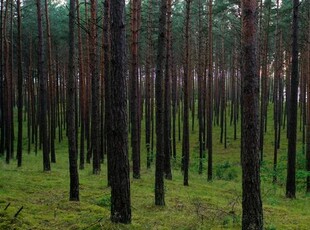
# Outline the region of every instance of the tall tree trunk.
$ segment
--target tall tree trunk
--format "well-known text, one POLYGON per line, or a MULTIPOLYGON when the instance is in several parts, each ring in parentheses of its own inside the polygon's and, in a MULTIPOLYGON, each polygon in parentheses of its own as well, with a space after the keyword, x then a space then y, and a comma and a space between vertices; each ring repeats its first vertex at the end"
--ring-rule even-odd
MULTIPOLYGON (((306 153, 306 170, 308 171, 307 182, 307 186, 306 191, 309 195, 310 191, 310 148, 310 45, 309 41, 307 46, 308 52, 308 57, 306 57, 307 62, 306 60, 307 77, 307 81, 308 85, 307 90, 307 127, 306 132, 307 132, 306 136, 307 140, 306 142, 307 146, 306 153)), ((308 24, 308 39, 310 39, 310 24, 308 24)), ((308 20, 310 20, 310 10, 308 7, 308 20)))
POLYGON ((17 149, 17 153, 18 167, 20 167, 22 163, 22 151, 23 133, 22 135, 23 129, 23 123, 22 119, 23 113, 23 82, 22 61, 22 48, 21 27, 21 4, 20 0, 17 0, 17 13, 18 19, 17 17, 18 23, 18 29, 17 42, 18 42, 17 46, 18 76, 18 132, 17 149))
POLYGON ((273 183, 277 183, 277 160, 278 150, 279 142, 278 144, 279 138, 278 139, 279 134, 280 129, 281 131, 280 121, 281 117, 280 116, 280 88, 282 61, 280 57, 281 55, 281 46, 280 42, 281 38, 280 39, 281 33, 279 27, 279 17, 280 19, 279 11, 279 0, 277 0, 277 15, 275 36, 276 40, 276 50, 275 63, 274 90, 273 94, 274 108, 274 157, 273 168, 274 172, 273 179, 273 183))
POLYGON ((151 112, 152 108, 151 97, 152 93, 151 92, 152 88, 150 87, 152 86, 151 81, 152 81, 151 68, 152 42, 152 29, 151 31, 152 25, 151 17, 152 5, 152 0, 148 0, 148 11, 147 32, 147 52, 146 65, 145 69, 146 73, 145 95, 146 116, 145 119, 145 132, 147 155, 147 168, 150 168, 151 164, 151 112))
POLYGON ((171 63, 172 41, 172 21, 171 16, 172 4, 171 0, 167 0, 167 26, 166 31, 167 29, 166 36, 166 60, 165 67, 164 88, 165 86, 164 93, 164 153, 165 157, 164 164, 165 178, 170 180, 172 179, 171 164, 171 82, 171 63))
POLYGON ((204 112, 203 103, 204 103, 203 98, 203 86, 204 82, 203 75, 203 70, 204 72, 203 65, 202 52, 203 48, 201 47, 203 43, 202 42, 202 11, 201 13, 202 4, 201 0, 199 0, 198 5, 199 12, 198 19, 198 68, 198 110, 199 130, 199 174, 202 174, 203 166, 203 162, 204 142, 203 138, 204 128, 204 120, 203 122, 204 115, 203 117, 204 112))
POLYGON ((68 39, 69 51, 68 73, 67 82, 67 107, 68 137, 69 158, 70 180, 70 196, 69 201, 79 201, 79 178, 78 174, 77 151, 77 146, 76 141, 77 143, 76 128, 77 130, 76 121, 77 117, 76 116, 76 89, 74 57, 75 55, 75 22, 75 12, 76 8, 75 3, 76 0, 70 0, 69 19, 69 41, 68 39))
POLYGON ((111 130, 111 124, 110 120, 112 119, 111 110, 111 83, 110 65, 111 67, 110 58, 110 42, 111 44, 110 35, 110 0, 105 0, 104 5, 104 32, 103 30, 104 36, 104 57, 105 63, 104 67, 105 93, 105 132, 106 144, 107 160, 108 164, 107 165, 108 171, 107 175, 108 179, 108 185, 110 185, 111 179, 110 181, 111 175, 111 154, 113 150, 111 143, 112 143, 111 138, 110 132, 111 130))
POLYGON ((97 59, 97 24, 96 26, 97 20, 97 0, 90 0, 91 6, 90 13, 91 11, 90 34, 90 68, 91 80, 92 102, 91 125, 91 147, 93 158, 93 174, 100 174, 100 161, 99 138, 100 138, 99 131, 100 123, 99 98, 100 100, 99 93, 100 79, 97 66, 98 57, 97 59))
POLYGON ((80 113, 81 121, 80 142, 80 158, 79 167, 80 169, 84 169, 85 157, 85 148, 84 144, 85 136, 85 85, 83 59, 82 37, 81 31, 80 18, 80 11, 79 0, 76 0, 77 21, 78 27, 78 55, 79 75, 79 83, 80 83, 79 87, 80 93, 79 92, 80 98, 80 113))
POLYGON ((55 107, 54 100, 54 94, 53 90, 54 84, 53 85, 54 79, 52 67, 52 50, 51 37, 50 24, 48 8, 48 0, 45 0, 45 19, 46 23, 47 43, 47 53, 48 67, 47 71, 48 81, 48 102, 49 100, 48 107, 48 123, 49 137, 50 141, 49 142, 49 146, 51 157, 51 162, 56 163, 55 147, 54 138, 55 128, 54 105, 55 107))
POLYGON ((111 168, 112 172, 111 179, 111 218, 112 222, 129 223, 131 222, 130 184, 129 173, 128 146, 128 138, 127 133, 128 129, 127 125, 127 90, 125 72, 125 22, 125 0, 121 0, 117 1, 111 1, 111 40, 112 44, 111 49, 111 75, 114 77, 111 77, 111 113, 114 117, 110 120, 111 124, 111 146, 113 151, 111 153, 111 168))
MULTIPOLYGON (((307 146, 306 151, 306 170, 310 173, 310 43, 308 43, 307 47, 308 51, 306 61, 307 77, 308 75, 307 84, 307 127, 306 132, 307 132, 306 136, 307 140, 306 142, 307 146)), ((307 185, 306 192, 309 193, 310 193, 310 174, 307 175, 307 185)), ((308 39, 310 39, 310 24, 308 24, 308 39)), ((308 7, 308 20, 310 20, 310 10, 308 7)))
POLYGON ((256 23, 257 17, 257 4, 256 0, 243 0, 242 3, 242 80, 242 145, 241 155, 242 167, 242 208, 243 212, 242 217, 242 229, 263 229, 263 216, 262 203, 260 189, 260 169, 259 165, 260 161, 259 152, 259 121, 258 117, 259 101, 259 79, 257 73, 256 43, 257 33, 256 23))
POLYGON ((39 38, 38 43, 38 71, 40 96, 40 133, 42 137, 43 145, 43 167, 44 171, 50 171, 50 166, 49 141, 47 129, 48 129, 47 124, 47 81, 45 65, 45 59, 43 41, 42 15, 42 10, 41 1, 43 0, 38 0, 36 1, 37 5, 37 9, 38 31, 39 38))
POLYGON ((164 57, 166 24, 167 0, 160 0, 160 12, 158 28, 159 28, 158 35, 158 46, 156 62, 156 72, 155 89, 156 111, 156 159, 155 182, 155 205, 161 206, 165 205, 164 182, 164 141, 163 137, 164 125, 164 110, 163 95, 164 97, 163 77, 164 57))
POLYGON ((130 96, 131 102, 130 107, 131 117, 130 115, 131 121, 131 145, 132 149, 133 171, 133 178, 140 179, 140 144, 139 125, 140 121, 139 120, 139 103, 138 90, 139 92, 138 85, 138 46, 139 38, 138 40, 139 34, 139 9, 141 6, 141 0, 132 0, 131 3, 132 12, 131 19, 131 37, 132 41, 131 48, 131 69, 130 80, 131 84, 130 91, 130 96))
POLYGON ((267 111, 267 106, 266 108, 267 102, 267 83, 268 75, 267 77, 268 71, 268 52, 269 32, 269 27, 270 17, 271 5, 269 2, 267 8, 268 7, 267 12, 268 10, 267 16, 267 20, 265 28, 265 32, 263 41, 263 45, 262 49, 263 51, 262 60, 262 64, 261 85, 261 96, 260 127, 260 160, 263 161, 264 155, 264 137, 265 129, 266 117, 265 115, 267 111))
POLYGON ((183 154, 184 158, 183 162, 184 178, 183 183, 185 186, 189 186, 188 182, 189 160, 189 67, 189 33, 189 28, 190 12, 190 8, 191 0, 186 0, 186 6, 185 27, 185 48, 184 79, 183 86, 184 90, 184 104, 183 111, 184 115, 183 122, 183 154))
POLYGON ((298 14, 299 0, 293 0, 293 11, 292 34, 292 58, 291 81, 291 88, 289 117, 288 126, 288 165, 287 170, 286 193, 286 198, 295 198, 296 188, 296 182, 295 178, 296 174, 296 140, 297 118, 297 102, 299 77, 298 74, 298 14))
POLYGON ((207 138, 208 158, 208 181, 212 181, 212 157, 213 153, 212 138, 212 128, 213 108, 213 86, 212 88, 213 82, 213 61, 212 57, 213 53, 212 43, 213 45, 212 30, 212 0, 209 0, 209 13, 208 44, 208 99, 208 106, 207 127, 207 138))
POLYGON ((4 32, 3 27, 4 29, 3 18, 3 4, 4 4, 3 0, 1 0, 0 5, 1 3, 0 10, 0 112, 0 130, 0 156, 2 156, 4 155, 5 143, 5 115, 4 94, 5 90, 4 89, 4 80, 5 80, 3 76, 4 76, 4 67, 3 63, 4 59, 3 53, 4 53, 3 38, 4 32))

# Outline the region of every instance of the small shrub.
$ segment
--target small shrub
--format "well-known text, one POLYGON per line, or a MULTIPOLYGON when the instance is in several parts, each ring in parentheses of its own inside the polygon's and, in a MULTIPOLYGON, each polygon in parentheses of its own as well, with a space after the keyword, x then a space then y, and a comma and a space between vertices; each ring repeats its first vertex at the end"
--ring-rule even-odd
POLYGON ((229 161, 227 161, 222 164, 217 165, 215 168, 215 174, 217 179, 225 180, 230 181, 236 179, 238 175, 237 172, 232 166, 229 161))
POLYGON ((110 207, 111 205, 111 199, 110 195, 106 195, 96 203, 98 204, 97 205, 101 207, 110 207))

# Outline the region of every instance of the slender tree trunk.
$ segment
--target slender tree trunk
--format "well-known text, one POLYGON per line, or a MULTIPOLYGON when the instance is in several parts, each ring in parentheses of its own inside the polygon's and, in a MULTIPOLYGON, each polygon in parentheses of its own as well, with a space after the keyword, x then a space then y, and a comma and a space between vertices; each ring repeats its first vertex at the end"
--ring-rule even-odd
POLYGON ((155 89, 156 111, 156 159, 155 182, 155 205, 161 206, 165 205, 164 176, 164 141, 163 137, 164 127, 164 107, 163 98, 164 94, 163 79, 164 55, 165 41, 165 31, 166 33, 165 25, 166 27, 167 0, 160 0, 160 12, 158 28, 159 28, 158 35, 158 46, 156 62, 156 72, 155 89))
MULTIPOLYGON (((306 63, 307 75, 308 76, 307 83, 307 126, 306 133, 307 131, 306 139, 307 137, 306 145, 307 143, 306 154, 306 169, 310 174, 310 44, 309 42, 307 46, 308 50, 308 55, 306 63)), ((309 195, 310 191, 310 176, 308 173, 307 180, 307 186, 306 191, 309 195)), ((308 39, 310 39, 310 24, 308 24, 308 39)), ((310 20, 310 10, 308 7, 308 20, 310 20)))
POLYGON ((40 97, 40 135, 42 136, 43 146, 43 167, 44 171, 50 171, 50 165, 49 142, 47 128, 48 130, 47 123, 47 80, 45 66, 45 59, 43 41, 42 15, 42 10, 41 1, 43 0, 37 0, 37 9, 38 31, 39 36, 38 53, 38 70, 40 97))
POLYGON ((213 62, 212 58, 213 52, 212 43, 213 45, 212 30, 212 0, 209 0, 209 14, 208 43, 209 43, 208 50, 208 106, 207 127, 207 138, 208 158, 208 181, 212 181, 212 159, 213 155, 212 140, 212 128, 213 108, 213 91, 212 87, 213 83, 213 62))
POLYGON ((189 160, 189 108, 189 56, 189 26, 190 12, 190 8, 191 0, 186 0, 186 4, 185 33, 185 56, 184 81, 183 85, 184 93, 184 104, 183 111, 184 115, 183 124, 183 154, 184 158, 183 162, 184 178, 183 183, 185 186, 189 186, 188 182, 189 160))
POLYGON ((69 48, 69 61, 68 66, 67 89, 67 111, 68 133, 69 160, 70 178, 70 196, 69 201, 79 201, 79 178, 78 174, 77 151, 77 146, 76 141, 77 143, 76 128, 77 130, 76 121, 77 117, 76 116, 76 89, 74 57, 75 53, 75 47, 74 49, 75 41, 75 31, 74 27, 76 6, 75 5, 75 0, 70 0, 69 21, 69 38, 68 42, 69 48))
POLYGON ((83 58, 82 37, 81 33, 80 16, 80 11, 79 0, 76 0, 77 21, 78 27, 78 55, 79 75, 79 79, 80 87, 79 85, 80 95, 80 114, 81 118, 80 149, 80 158, 79 167, 80 169, 84 169, 85 157, 85 148, 84 144, 85 136, 85 84, 84 73, 83 58))
POLYGON ((267 77, 268 71, 268 56, 269 28, 270 16, 271 4, 268 4, 268 9, 266 26, 265 29, 264 40, 262 50, 263 48, 262 63, 261 86, 261 97, 260 126, 260 160, 263 161, 264 155, 264 138, 266 118, 265 114, 266 114, 267 106, 266 108, 267 102, 267 83, 268 75, 267 77))
POLYGON ((243 212, 242 217, 242 229, 263 229, 263 216, 262 203, 260 189, 260 169, 259 164, 260 160, 259 153, 259 121, 258 117, 259 99, 259 79, 257 73, 256 43, 257 33, 256 23, 257 17, 257 4, 256 0, 252 0, 248 1, 244 0, 242 2, 242 111, 242 149, 241 153, 242 169, 242 208, 243 212))
POLYGON ((165 81, 164 88, 165 86, 164 93, 164 147, 164 151, 165 157, 164 164, 165 178, 170 180, 172 179, 171 164, 171 82, 171 63, 172 41, 172 21, 171 16, 172 4, 171 0, 167 0, 167 21, 166 44, 166 55, 165 72, 164 83, 165 81))
POLYGON ((204 112, 203 103, 204 105, 203 96, 203 84, 204 80, 203 77, 203 73, 202 52, 203 48, 201 47, 202 45, 202 11, 201 13, 202 4, 201 0, 199 0, 198 5, 199 9, 198 22, 198 30, 199 28, 198 35, 198 86, 198 110, 199 130, 199 170, 198 168, 199 174, 202 174, 203 166, 203 162, 204 142, 203 138, 204 128, 204 120, 203 122, 204 115, 203 117, 204 112))
POLYGON ((91 11, 90 38, 90 68, 91 80, 92 102, 91 125, 91 137, 92 141, 91 143, 91 147, 93 158, 93 174, 100 174, 100 160, 99 139, 100 137, 99 132, 100 122, 99 99, 100 99, 99 95, 99 91, 100 79, 97 67, 97 60, 98 62, 97 53, 97 25, 96 27, 97 19, 97 0, 90 0, 91 6, 90 13, 91 11))
POLYGON ((296 172, 296 140, 297 118, 297 101, 299 77, 298 74, 298 14, 299 0, 293 0, 293 11, 292 34, 292 40, 293 38, 292 47, 292 58, 291 81, 291 88, 289 117, 288 128, 289 129, 288 136, 288 164, 287 171, 286 192, 286 198, 295 198, 296 188, 296 178, 295 180, 296 172))
POLYGON ((22 61, 22 48, 21 27, 21 4, 20 0, 17 0, 18 28, 18 32, 17 39, 18 43, 17 47, 18 71, 18 128, 17 153, 18 167, 20 167, 22 163, 22 151, 23 133, 22 135, 23 129, 23 123, 22 119, 23 113, 23 82, 22 61))
POLYGON ((139 38, 138 40, 139 34, 139 9, 141 6, 140 0, 132 0, 131 3, 132 12, 131 19, 131 33, 132 33, 131 37, 132 41, 131 48, 131 69, 130 80, 131 84, 130 91, 131 97, 130 95, 131 102, 130 107, 131 117, 130 115, 131 121, 131 144, 132 150, 133 172, 133 178, 140 179, 140 153, 139 122, 140 124, 139 117, 139 103, 138 90, 139 92, 138 85, 138 46, 139 38))
POLYGON ((152 29, 151 31, 152 25, 151 18, 152 4, 152 0, 148 0, 148 11, 147 32, 147 54, 145 72, 146 70, 146 75, 145 96, 146 113, 145 122, 145 131, 147 155, 147 168, 150 168, 151 164, 151 111, 152 107, 151 98, 151 89, 152 91, 151 84, 152 78, 151 71, 151 65, 152 35, 152 29))
POLYGON ((118 1, 111 1, 111 51, 111 76, 111 114, 113 114, 113 118, 111 120, 111 146, 113 151, 111 153, 111 168, 112 172, 111 179, 111 218, 112 222, 129 223, 131 222, 130 184, 129 173, 128 146, 127 125, 127 90, 125 72, 125 22, 125 0, 118 1))
MULTIPOLYGON (((306 133, 307 131, 306 138, 307 138, 306 145, 306 170, 307 170, 309 174, 310 172, 310 43, 308 43, 307 47, 308 53, 307 51, 306 66, 308 79, 307 80, 307 124, 306 133)), ((309 195, 310 191, 310 174, 309 175, 308 173, 307 180, 306 191, 309 195)), ((310 24, 308 24, 308 39, 310 39, 310 24)), ((308 20, 310 20, 310 10, 308 7, 308 15, 308 20)))
POLYGON ((104 32, 103 32, 105 37, 104 40, 104 57, 105 63, 104 67, 105 89, 105 129, 106 145, 107 159, 108 165, 107 163, 108 173, 108 185, 110 185, 111 181, 112 172, 111 171, 111 154, 113 150, 111 143, 112 144, 110 130, 111 132, 111 124, 110 120, 112 119, 111 110, 111 83, 110 65, 111 67, 110 58, 110 42, 111 44, 110 37, 110 0, 105 0, 104 5, 104 32))

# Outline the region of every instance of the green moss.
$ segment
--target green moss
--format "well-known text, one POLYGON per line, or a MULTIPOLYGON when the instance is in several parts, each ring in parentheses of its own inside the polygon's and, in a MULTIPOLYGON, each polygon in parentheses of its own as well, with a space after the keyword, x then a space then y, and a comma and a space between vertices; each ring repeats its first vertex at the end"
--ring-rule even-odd
MULTIPOLYGON (((154 161, 151 170, 146 170, 146 153, 144 132, 142 132, 141 148, 142 152, 141 161, 141 180, 131 179, 132 225, 113 224, 110 220, 110 189, 107 185, 106 162, 102 166, 101 175, 92 175, 92 164, 86 164, 85 169, 79 171, 80 181, 80 202, 69 202, 69 178, 67 141, 57 142, 56 149, 57 164, 52 164, 52 171, 48 173, 42 172, 42 154, 39 150, 36 156, 32 148, 29 155, 25 150, 22 168, 17 168, 17 162, 13 159, 9 165, 5 164, 5 159, 0 158, 0 229, 95 229, 221 229, 241 229, 241 177, 240 154, 240 139, 233 140, 233 129, 228 125, 227 133, 229 144, 227 150, 219 141, 219 127, 215 126, 213 130, 214 178, 213 182, 208 182, 206 174, 207 164, 207 159, 203 159, 204 169, 202 176, 198 174, 199 152, 198 134, 195 132, 190 135, 190 147, 191 145, 189 184, 188 188, 183 186, 183 176, 180 169, 182 143, 177 141, 177 158, 173 163, 173 181, 165 181, 166 207, 158 207, 154 205, 154 161), (24 208, 16 219, 14 215, 22 205, 24 208), (7 210, 3 210, 8 203, 12 203, 7 210)), ((273 139, 272 116, 269 115, 268 120, 269 127, 265 136, 264 161, 261 168, 262 187, 262 195, 264 207, 264 220, 266 229, 308 229, 310 221, 310 196, 304 193, 305 189, 304 156, 301 151, 301 144, 298 149, 298 171, 297 176, 298 188, 297 199, 291 200, 285 198, 285 185, 287 145, 285 135, 282 135, 277 172, 278 180, 277 184, 272 184, 273 170, 273 139)), ((299 131, 297 140, 301 143, 301 135, 299 131)), ((199 127, 195 127, 196 132, 199 127)))

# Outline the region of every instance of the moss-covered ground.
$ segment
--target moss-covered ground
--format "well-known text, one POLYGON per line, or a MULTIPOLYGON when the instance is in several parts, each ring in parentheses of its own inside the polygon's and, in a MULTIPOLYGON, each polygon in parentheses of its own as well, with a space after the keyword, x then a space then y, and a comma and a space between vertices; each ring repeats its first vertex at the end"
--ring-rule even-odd
MULTIPOLYGON (((202 175, 198 175, 198 127, 196 126, 190 137, 191 151, 190 155, 191 159, 190 175, 188 187, 183 186, 183 178, 180 168, 181 142, 178 142, 177 151, 177 159, 173 163, 173 181, 165 181, 166 201, 166 206, 158 207, 154 205, 154 179, 155 171, 154 162, 150 170, 146 170, 146 151, 144 145, 144 131, 142 127, 142 162, 141 179, 131 179, 132 224, 128 225, 112 224, 109 219, 110 190, 107 186, 106 161, 102 166, 101 175, 92 175, 92 165, 87 163, 85 169, 79 171, 80 179, 80 202, 69 202, 69 178, 67 141, 56 144, 57 163, 52 165, 52 172, 42 172, 42 154, 39 150, 37 155, 32 151, 28 154, 25 149, 22 168, 17 168, 17 160, 12 160, 10 164, 6 164, 4 158, 0 158, 0 229, 123 229, 241 229, 241 193, 240 136, 238 130, 238 140, 233 140, 233 128, 228 124, 228 131, 227 150, 219 141, 220 131, 219 127, 215 126, 213 135, 214 145, 214 179, 211 183, 207 181, 206 170, 207 161, 204 162, 204 171, 202 175), (17 217, 13 217, 22 206, 23 208, 17 217)), ((261 168, 261 188, 264 212, 264 229, 310 229, 310 196, 305 194, 305 156, 303 152, 301 131, 298 133, 297 188, 297 198, 292 200, 285 198, 285 186, 287 143, 285 136, 285 130, 283 130, 279 152, 278 184, 271 184, 274 173, 272 169, 273 153, 273 140, 272 115, 268 119, 268 128, 265 137, 265 146, 264 161, 261 168)), ((24 144, 26 150, 26 134, 24 144)))

